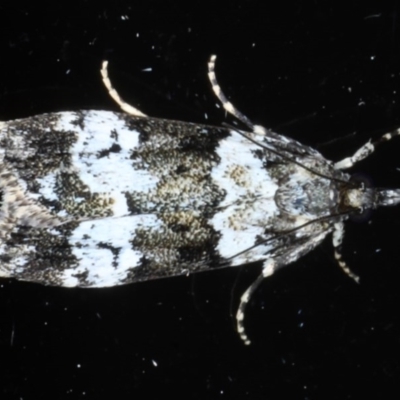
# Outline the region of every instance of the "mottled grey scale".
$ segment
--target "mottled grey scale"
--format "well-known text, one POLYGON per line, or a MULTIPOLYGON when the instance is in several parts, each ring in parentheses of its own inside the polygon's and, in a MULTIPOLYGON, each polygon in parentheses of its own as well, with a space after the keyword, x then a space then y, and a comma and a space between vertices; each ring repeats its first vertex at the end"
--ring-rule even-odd
MULTIPOLYGON (((133 260, 131 268, 126 268, 125 275, 120 278, 120 283, 124 283, 157 277, 180 274, 227 264, 216 249, 220 234, 210 222, 226 195, 226 189, 220 187, 212 180, 211 173, 220 161, 216 151, 222 139, 229 137, 229 130, 163 120, 136 118, 120 114, 100 112, 98 118, 112 116, 121 121, 120 129, 110 125, 108 136, 113 140, 95 152, 90 145, 91 136, 82 140, 78 129, 88 132, 92 127, 94 115, 90 112, 47 114, 38 117, 10 122, 1 134, 4 167, 17 177, 20 194, 39 207, 37 213, 46 210, 47 220, 40 228, 18 223, 18 218, 11 218, 12 230, 2 230, 6 239, 1 246, 1 255, 7 274, 27 279, 49 284, 61 284, 65 271, 69 270, 79 286, 98 285, 80 267, 82 260, 76 253, 79 249, 90 257, 90 245, 112 253, 111 266, 117 268, 123 247, 112 244, 114 239, 93 242, 95 235, 91 233, 90 218, 95 226, 101 218, 113 217, 115 199, 112 193, 93 191, 92 184, 84 181, 81 164, 90 171, 95 158, 108 168, 118 180, 119 168, 131 168, 135 177, 140 177, 143 172, 154 179, 154 184, 147 188, 141 180, 129 182, 125 190, 121 191, 127 210, 125 217, 150 214, 158 220, 156 226, 134 222, 130 235, 125 238, 127 244, 141 261, 133 260), (138 144, 130 149, 123 148, 122 139, 128 134, 139 137, 138 144), (121 150, 128 150, 123 163, 116 163, 114 172, 111 159, 114 155, 120 157, 121 150), (76 236, 77 231, 69 226, 79 228, 86 219, 88 228, 84 236, 76 236)), ((109 222, 118 225, 118 219, 109 222)), ((8 179, 8 187, 14 181, 8 179)), ((99 124, 106 129, 99 118, 99 124)))
POLYGON ((216 249, 220 234, 213 229, 206 218, 199 213, 181 212, 174 213, 170 212, 156 213, 164 224, 164 229, 159 230, 145 227, 136 230, 131 244, 143 254, 142 265, 132 271, 129 275, 128 281, 134 281, 150 279, 150 277, 165 277, 210 269, 214 267, 220 267, 230 265, 224 261, 216 249))
POLYGON ((90 111, 80 110, 81 111, 76 111, 72 113, 71 125, 74 126, 78 127, 81 131, 84 131, 86 127, 87 123, 86 118, 87 120, 87 116, 90 111))
MULTIPOLYGON (((62 276, 64 269, 79 265, 79 260, 73 255, 72 250, 68 240, 71 228, 65 225, 51 229, 53 230, 33 228, 28 226, 16 226, 8 236, 7 240, 3 242, 2 246, 5 250, 0 256, 0 261, 4 266, 23 255, 29 262, 29 268, 26 268, 22 265, 17 268, 14 274, 18 274, 18 279, 40 282, 47 284, 58 285, 63 286, 62 276)), ((85 286, 85 282, 83 280, 80 285, 85 286)))
POLYGON ((0 169, 0 276, 11 276, 53 285, 92 287, 109 286, 188 273, 226 266, 273 259, 279 261, 277 268, 295 260, 319 244, 324 237, 334 229, 334 223, 345 218, 340 213, 366 200, 358 189, 348 190, 350 176, 337 169, 316 151, 286 138, 278 144, 276 135, 264 140, 266 148, 255 144, 233 130, 193 124, 100 111, 87 111, 43 115, 0 125, 0 151, 2 158, 0 169))
MULTIPOLYGON (((140 135, 140 145, 130 153, 133 169, 148 171, 159 179, 156 188, 148 192, 128 190, 124 193, 131 214, 155 213, 165 228, 152 229, 147 226, 137 228, 130 241, 132 248, 137 249, 143 254, 142 267, 129 273, 124 282, 148 279, 149 274, 153 276, 165 276, 182 273, 189 262, 192 270, 210 268, 212 260, 219 265, 220 258, 215 249, 219 234, 206 222, 217 209, 219 202, 225 197, 225 191, 213 183, 210 174, 211 169, 218 164, 218 156, 211 150, 218 145, 218 140, 229 135, 226 130, 209 128, 188 124, 181 124, 160 120, 138 120, 120 115, 130 129, 132 125, 140 135)), ((61 114, 42 116, 10 123, 3 140, 5 165, 27 184, 27 191, 42 194, 36 200, 55 213, 65 212, 66 217, 102 217, 112 214, 99 193, 92 193, 87 185, 82 182, 79 171, 73 163, 70 150, 77 138, 76 132, 58 128, 61 114), (56 199, 50 200, 40 192, 40 179, 51 171, 55 172, 53 189, 56 199)), ((19 258, 19 277, 52 284, 60 284, 62 271, 79 266, 79 259, 74 255, 68 237, 72 234, 62 225, 51 230, 31 228, 17 225, 3 246, 3 252, 9 259, 3 258, 5 264, 19 258)), ((85 129, 87 125, 86 112, 71 113, 70 125, 85 129)), ((106 157, 113 153, 118 153, 121 147, 115 143, 109 148, 104 148, 97 153, 98 158, 106 157)), ((91 286, 86 273, 75 272, 74 276, 78 279, 80 286, 91 286)), ((118 130, 112 129, 109 135, 118 140, 118 130)), ((112 248, 106 243, 99 242, 98 248, 112 248)), ((113 249, 114 256, 118 257, 118 248, 113 249)))
POLYGON ((145 226, 136 229, 132 244, 134 248, 140 250, 144 256, 143 262, 146 267, 136 268, 129 280, 149 279, 149 276, 167 276, 189 268, 193 270, 209 269, 212 265, 220 265, 220 258, 215 248, 219 235, 207 221, 218 211, 218 204, 225 198, 225 190, 215 184, 210 175, 211 171, 218 163, 218 156, 215 151, 220 139, 229 136, 226 130, 187 123, 183 124, 165 120, 136 118, 126 118, 127 127, 134 127, 139 133, 139 147, 132 152, 133 168, 138 171, 146 170, 159 180, 155 187, 148 191, 138 190, 125 193, 129 210, 133 214, 154 213, 164 225, 163 229, 155 229, 145 226))
POLYGON ((7 125, 7 134, 1 136, 0 143, 0 147, 3 151, 3 162, 12 166, 14 170, 18 171, 20 178, 24 179, 28 185, 32 183, 37 179, 50 171, 58 169, 62 163, 67 167, 70 163, 70 155, 69 150, 71 146, 76 140, 76 132, 57 131, 55 128, 59 121, 59 114, 45 114, 21 120, 10 121, 7 125))

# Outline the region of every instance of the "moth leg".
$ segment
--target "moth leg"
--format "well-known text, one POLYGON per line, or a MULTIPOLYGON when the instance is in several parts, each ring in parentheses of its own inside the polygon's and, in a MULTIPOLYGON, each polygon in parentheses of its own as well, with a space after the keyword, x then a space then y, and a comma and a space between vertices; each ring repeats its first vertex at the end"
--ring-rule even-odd
POLYGON ((343 222, 338 222, 334 224, 334 228, 332 237, 334 249, 334 255, 337 262, 339 266, 344 272, 348 276, 353 279, 358 284, 360 279, 358 275, 354 274, 350 269, 346 262, 343 259, 340 250, 343 241, 344 235, 344 226, 343 222))
POLYGON ((141 117, 146 117, 147 115, 141 112, 141 111, 127 103, 121 98, 115 88, 113 87, 109 78, 107 67, 108 67, 108 61, 103 61, 101 70, 100 70, 102 77, 103 82, 109 94, 114 101, 119 105, 122 110, 131 115, 141 117))
POLYGON ((212 55, 208 63, 208 76, 214 93, 221 103, 223 107, 226 111, 232 115, 251 129, 252 133, 256 135, 266 136, 270 136, 275 138, 280 141, 282 137, 267 129, 260 125, 256 125, 251 122, 249 118, 242 113, 228 100, 226 96, 223 92, 217 80, 215 71, 216 55, 212 55))
POLYGON ((253 294, 257 289, 261 282, 266 278, 270 276, 275 272, 276 268, 276 264, 273 259, 269 259, 265 261, 262 272, 257 278, 247 289, 241 296, 240 302, 236 316, 237 328, 240 338, 244 341, 245 345, 249 345, 251 342, 248 337, 245 331, 244 322, 245 311, 246 307, 250 300, 253 294))
POLYGON ((216 55, 211 55, 208 65, 208 76, 212 86, 212 88, 216 96, 220 101, 225 110, 232 115, 242 122, 252 130, 254 130, 254 126, 250 120, 247 117, 234 107, 234 106, 226 97, 217 81, 215 71, 215 67, 216 55))
POLYGON ((219 85, 216 77, 215 70, 216 55, 212 55, 208 63, 208 76, 214 93, 221 103, 224 109, 229 113, 239 120, 252 130, 252 132, 256 134, 265 136, 269 133, 267 129, 259 125, 255 125, 229 101, 219 85))
POLYGON ((397 136, 400 136, 400 128, 390 132, 386 133, 379 138, 379 139, 374 142, 369 141, 362 146, 350 157, 345 158, 335 163, 334 166, 335 169, 342 170, 350 168, 356 163, 364 159, 374 152, 377 145, 384 142, 388 141, 397 136))
POLYGON ((279 269, 299 259, 304 255, 309 252, 322 242, 323 239, 332 231, 332 227, 326 229, 325 225, 321 225, 318 230, 314 232, 311 236, 308 236, 308 240, 304 241, 301 243, 295 243, 287 249, 286 253, 274 258, 269 258, 264 261, 262 273, 258 277, 243 294, 241 297, 240 302, 236 316, 237 324, 237 330, 241 339, 243 340, 246 345, 250 344, 250 340, 245 332, 244 323, 245 309, 250 300, 252 295, 264 279, 270 276, 279 269))

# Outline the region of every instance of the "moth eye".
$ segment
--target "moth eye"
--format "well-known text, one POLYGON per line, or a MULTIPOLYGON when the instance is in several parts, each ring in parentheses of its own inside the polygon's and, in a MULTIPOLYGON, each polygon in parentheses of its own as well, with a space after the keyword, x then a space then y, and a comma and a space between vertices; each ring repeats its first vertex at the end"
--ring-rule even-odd
MULTIPOLYGON (((369 188, 373 187, 372 179, 368 175, 361 173, 357 173, 352 175, 349 182, 360 192, 365 193, 369 188)), ((350 218, 353 222, 360 223, 364 223, 369 221, 371 217, 372 213, 371 207, 365 206, 361 206, 356 209, 350 214, 350 218)))
POLYGON ((360 208, 352 213, 350 215, 350 220, 357 223, 364 223, 369 221, 371 217, 372 213, 372 209, 371 208, 367 208, 363 207, 365 208, 360 208))
MULTIPOLYGON (((373 183, 371 177, 365 174, 361 173, 355 173, 357 174, 353 174, 350 178, 350 183, 359 188, 362 190, 373 187, 373 183)), ((363 212, 363 210, 360 211, 363 212)))

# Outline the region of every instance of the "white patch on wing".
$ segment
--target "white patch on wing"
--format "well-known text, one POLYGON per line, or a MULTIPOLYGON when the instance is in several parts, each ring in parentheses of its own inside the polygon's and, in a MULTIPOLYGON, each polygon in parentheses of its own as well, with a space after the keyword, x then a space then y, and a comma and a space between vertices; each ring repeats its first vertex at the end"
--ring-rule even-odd
POLYGON ((40 193, 38 193, 30 194, 31 197, 36 199, 42 196, 47 199, 51 201, 58 200, 58 197, 54 189, 55 187, 56 178, 57 172, 50 172, 45 176, 40 178, 36 178, 37 181, 40 185, 40 193))
MULTIPOLYGON (((211 177, 215 183, 226 191, 226 197, 219 207, 221 211, 215 214, 211 222, 214 228, 222 235, 219 241, 217 249, 222 256, 228 258, 240 252, 248 249, 254 245, 257 237, 263 234, 270 218, 278 213, 274 198, 275 193, 278 188, 267 173, 260 159, 251 152, 260 148, 249 141, 244 141, 241 135, 233 131, 230 137, 221 141, 216 151, 220 158, 220 163, 212 170, 211 177)), ((264 245, 255 249, 251 252, 252 260, 261 252, 267 251, 264 245)), ((244 253, 241 258, 240 264, 251 255, 244 253)), ((234 260, 236 266, 238 260, 234 260)))
POLYGON ((131 268, 138 267, 141 263, 142 253, 132 248, 131 241, 135 234, 135 230, 143 226, 150 227, 156 229, 160 227, 160 223, 156 216, 152 215, 137 215, 118 218, 113 217, 83 222, 74 230, 69 240, 73 250, 73 253, 79 261, 79 266, 65 270, 62 278, 64 286, 77 286, 79 281, 75 276, 78 274, 87 273, 87 279, 91 287, 104 287, 117 285, 122 283, 131 268), (113 249, 118 252, 112 253, 113 249), (106 249, 104 246, 110 246, 106 249))
POLYGON ((130 157, 132 151, 139 146, 139 132, 127 129, 125 123, 116 113, 101 111, 89 111, 85 116, 83 123, 84 131, 74 122, 77 118, 76 114, 67 112, 62 114, 57 128, 63 130, 73 130, 77 132, 78 141, 71 148, 73 167, 79 175, 80 179, 87 185, 92 193, 101 193, 108 194, 114 201, 112 208, 114 216, 121 216, 129 214, 124 193, 134 191, 147 191, 155 186, 158 181, 156 177, 147 171, 133 168, 133 162, 130 157), (101 158, 97 157, 101 151, 110 149, 114 145, 120 145, 120 152, 112 152, 101 158), (111 133, 115 131, 115 136, 111 133))

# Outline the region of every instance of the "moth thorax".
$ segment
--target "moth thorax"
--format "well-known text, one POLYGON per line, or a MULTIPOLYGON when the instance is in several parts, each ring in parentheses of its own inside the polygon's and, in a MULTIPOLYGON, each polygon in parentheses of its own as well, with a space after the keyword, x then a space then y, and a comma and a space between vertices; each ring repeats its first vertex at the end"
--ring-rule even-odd
POLYGON ((336 205, 337 197, 337 192, 330 181, 327 179, 313 176, 311 179, 303 174, 294 174, 289 179, 289 181, 280 186, 275 195, 275 200, 279 209, 290 215, 297 215, 308 216, 314 218, 323 216, 328 214, 332 207, 336 205))

